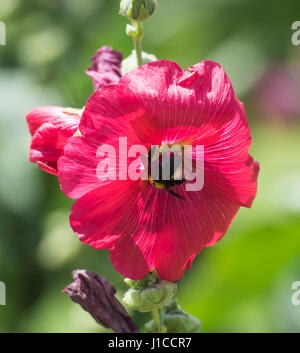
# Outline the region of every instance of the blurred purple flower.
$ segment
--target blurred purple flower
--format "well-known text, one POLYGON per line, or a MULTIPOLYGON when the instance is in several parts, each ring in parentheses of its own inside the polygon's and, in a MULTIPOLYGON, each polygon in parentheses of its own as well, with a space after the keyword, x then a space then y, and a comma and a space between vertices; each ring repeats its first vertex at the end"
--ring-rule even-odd
POLYGON ((300 116, 300 72, 298 67, 294 66, 290 67, 283 64, 274 66, 263 75, 257 89, 257 96, 260 109, 262 113, 270 117, 277 117, 286 119, 292 119, 300 116))
POLYGON ((109 281, 101 277, 96 273, 83 270, 76 270, 71 273, 74 281, 63 290, 63 292, 69 295, 73 302, 77 303, 85 310, 90 313, 97 323, 104 326, 104 327, 113 329, 116 333, 134 333, 138 332, 138 328, 119 301, 115 297, 116 290, 109 281))
POLYGON ((121 77, 121 65, 123 57, 122 52, 113 50, 110 46, 104 46, 98 50, 96 55, 92 57, 92 63, 91 67, 86 70, 86 74, 93 79, 94 87, 95 91, 107 84, 118 82, 121 77))

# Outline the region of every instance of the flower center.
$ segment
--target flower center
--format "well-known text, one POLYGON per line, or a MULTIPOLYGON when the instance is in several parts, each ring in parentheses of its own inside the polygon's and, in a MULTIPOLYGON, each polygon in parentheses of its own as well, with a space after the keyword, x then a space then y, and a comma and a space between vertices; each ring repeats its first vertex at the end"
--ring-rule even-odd
POLYGON ((151 148, 148 154, 148 178, 151 184, 157 188, 161 189, 163 188, 172 195, 181 199, 184 199, 170 188, 180 185, 186 181, 182 176, 182 148, 179 146, 175 146, 180 148, 173 148, 167 145, 163 145, 161 146, 152 146, 156 148, 151 148))

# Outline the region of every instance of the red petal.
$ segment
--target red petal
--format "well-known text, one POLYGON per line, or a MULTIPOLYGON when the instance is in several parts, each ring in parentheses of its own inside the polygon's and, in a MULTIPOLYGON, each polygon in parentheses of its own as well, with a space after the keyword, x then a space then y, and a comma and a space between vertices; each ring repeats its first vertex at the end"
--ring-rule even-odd
POLYGON ((77 129, 77 125, 57 126, 49 123, 45 123, 37 130, 33 136, 30 149, 30 162, 44 161, 55 161, 59 158, 63 151, 63 149, 67 142, 70 137, 75 133, 77 129))
MULTIPOLYGON (((115 147, 118 155, 122 154, 127 155, 126 148, 119 151, 119 137, 127 137, 128 148, 134 144, 140 144, 140 141, 131 124, 131 119, 138 119, 143 116, 144 112, 137 103, 136 97, 125 86, 115 85, 106 85, 92 95, 87 104, 79 127, 83 137, 75 137, 70 140, 64 150, 64 156, 60 159, 58 164, 59 170, 59 177, 62 189, 65 194, 72 198, 77 198, 94 189, 109 182, 100 181, 97 177, 97 167, 102 158, 97 156, 98 147, 105 144, 115 147)), ((120 165, 117 158, 116 163, 117 176, 120 165)))
POLYGON ((130 125, 130 121, 144 115, 145 111, 141 108, 135 95, 127 87, 117 84, 111 84, 103 87, 92 95, 88 101, 82 116, 79 128, 82 134, 88 143, 98 146, 105 143, 109 143, 115 145, 118 143, 118 138, 125 136, 127 137, 129 145, 138 143, 139 141, 130 125))
POLYGON ((103 248, 108 249, 112 247, 118 237, 133 233, 138 225, 137 223, 138 219, 136 210, 136 201, 138 189, 138 185, 130 181, 118 181, 110 184, 109 187, 100 187, 89 192, 82 197, 73 205, 70 217, 71 226, 82 242, 90 244, 96 249, 103 248))
POLYGON ((205 247, 220 239, 225 234, 238 210, 240 205, 231 203, 225 198, 220 197, 216 199, 211 195, 203 191, 197 192, 188 192, 184 193, 184 187, 178 187, 178 193, 184 197, 184 200, 177 199, 170 195, 164 202, 164 206, 160 217, 164 222, 161 227, 154 249, 155 266, 161 278, 173 282, 178 281, 183 275, 185 269, 189 267, 194 256, 198 253, 205 247))
POLYGON ((109 186, 101 187, 86 194, 73 205, 70 218, 72 228, 78 235, 81 241, 90 245, 97 249, 111 249, 111 260, 116 269, 125 276, 134 279, 139 279, 145 276, 154 267, 153 262, 153 254, 152 250, 155 243, 156 235, 153 223, 153 218, 151 193, 156 190, 150 187, 142 187, 139 182, 125 181, 118 181, 110 184, 109 186))
POLYGON ((40 161, 37 161, 37 164, 40 169, 48 173, 53 175, 58 176, 57 165, 57 163, 55 162, 49 162, 45 163, 40 161))
POLYGON ((163 139, 169 142, 179 141, 194 135, 205 134, 200 130, 208 125, 214 130, 226 121, 231 119, 235 108, 235 96, 230 81, 222 68, 215 62, 205 61, 191 68, 192 72, 188 72, 181 69, 176 63, 165 60, 150 63, 142 66, 125 76, 120 80, 120 84, 126 85, 139 99, 140 104, 148 114, 150 121, 148 122, 149 126, 154 126, 156 131, 160 131, 163 135, 163 139), (198 131, 194 130, 198 127, 198 131))
POLYGON ((64 149, 64 155, 58 160, 59 179, 62 191, 70 198, 78 198, 106 183, 99 180, 97 177, 96 171, 99 160, 96 156, 97 152, 97 148, 88 144, 80 136, 76 136, 69 139, 68 143, 64 149))
MULTIPOLYGON (((60 107, 56 106, 46 106, 37 108, 28 113, 26 117, 28 125, 31 135, 33 135, 39 127, 46 123, 50 123, 56 126, 71 126, 75 124, 79 125, 80 113, 76 114, 74 109, 74 113, 69 113, 67 108, 60 107)), ((80 112, 80 110, 77 111, 80 112)))
POLYGON ((210 191, 217 198, 219 194, 227 197, 231 202, 240 204, 241 206, 250 207, 256 195, 257 189, 257 179, 259 168, 259 164, 253 161, 253 158, 249 156, 249 150, 251 143, 251 137, 245 111, 241 103, 238 102, 235 116, 220 129, 216 140, 205 145, 205 189, 210 191))

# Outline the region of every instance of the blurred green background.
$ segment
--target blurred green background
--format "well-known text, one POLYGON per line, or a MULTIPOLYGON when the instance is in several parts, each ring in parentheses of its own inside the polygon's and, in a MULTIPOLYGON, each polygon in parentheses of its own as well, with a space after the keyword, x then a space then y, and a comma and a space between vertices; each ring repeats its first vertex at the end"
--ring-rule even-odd
MULTIPOLYGON (((258 195, 252 209, 241 209, 228 233, 217 245, 202 252, 195 260, 191 271, 187 271, 179 286, 178 296, 181 307, 203 320, 203 332, 300 332, 300 306, 293 306, 291 284, 300 278, 300 46, 292 46, 291 39, 293 22, 300 19, 300 2, 296 0, 279 1, 275 0, 159 0, 159 10, 145 25, 144 50, 162 58, 173 60, 186 68, 204 59, 216 60, 223 65, 232 81, 237 95, 245 104, 253 136, 252 154, 261 164, 258 195)), ((0 281, 5 282, 7 289, 7 306, 0 306, 0 332, 95 332, 104 331, 78 306, 60 291, 70 282, 72 269, 82 268, 97 272, 111 281, 118 289, 119 297, 126 288, 121 277, 111 265, 106 251, 96 251, 80 242, 69 227, 68 216, 72 202, 60 192, 57 178, 43 172, 28 162, 30 138, 25 121, 26 113, 37 106, 52 105, 82 107, 92 92, 92 82, 83 72, 90 64, 90 58, 101 45, 110 45, 128 56, 132 49, 131 41, 124 32, 127 21, 118 15, 119 0, 0 0, 0 21, 5 21, 7 28, 7 45, 0 48, 0 281)), ((148 316, 134 313, 136 322, 142 324, 148 316)))

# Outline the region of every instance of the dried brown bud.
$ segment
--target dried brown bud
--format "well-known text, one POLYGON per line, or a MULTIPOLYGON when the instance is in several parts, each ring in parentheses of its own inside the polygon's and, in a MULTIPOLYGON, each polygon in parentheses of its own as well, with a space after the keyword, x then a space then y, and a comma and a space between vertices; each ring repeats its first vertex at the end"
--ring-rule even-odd
POLYGON ((138 332, 138 328, 119 301, 115 297, 116 290, 109 281, 95 273, 84 270, 74 270, 72 274, 74 281, 63 290, 63 292, 69 295, 73 302, 77 303, 95 319, 97 323, 104 326, 104 327, 113 329, 116 333, 134 333, 138 332))

